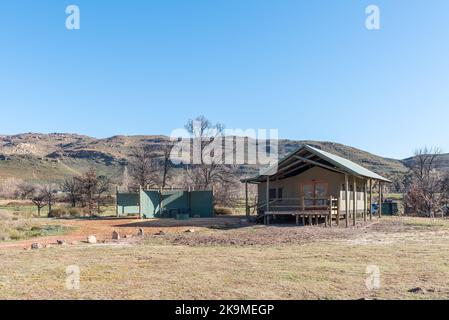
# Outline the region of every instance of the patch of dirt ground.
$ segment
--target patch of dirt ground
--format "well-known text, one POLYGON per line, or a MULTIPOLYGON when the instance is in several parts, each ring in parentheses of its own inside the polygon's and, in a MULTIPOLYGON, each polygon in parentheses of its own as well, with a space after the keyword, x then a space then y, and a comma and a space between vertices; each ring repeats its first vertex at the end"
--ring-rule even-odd
POLYGON ((365 223, 360 221, 355 227, 346 228, 344 222, 338 227, 326 228, 321 225, 301 227, 289 225, 256 225, 240 227, 224 230, 207 230, 196 233, 167 234, 162 237, 175 245, 197 246, 206 245, 234 245, 241 246, 264 245, 268 246, 294 244, 300 245, 309 243, 330 241, 335 242, 342 242, 352 245, 384 244, 401 243, 408 241, 429 241, 437 236, 441 239, 449 239, 448 222, 440 220, 432 220, 424 221, 419 219, 394 217, 387 217, 380 220, 374 219, 365 223))
POLYGON ((172 219, 162 219, 142 220, 135 218, 108 218, 86 219, 42 219, 40 223, 49 225, 53 224, 62 225, 71 228, 71 231, 63 235, 34 238, 18 241, 0 243, 0 249, 11 248, 28 248, 34 243, 38 243, 45 245, 56 244, 58 240, 63 240, 68 243, 86 240, 88 236, 92 235, 96 236, 98 242, 102 242, 111 240, 113 231, 117 231, 122 238, 128 235, 132 236, 136 235, 139 229, 143 229, 146 236, 147 235, 165 234, 166 235, 183 233, 191 229, 195 232, 200 232, 203 230, 209 230, 209 228, 225 228, 246 226, 250 224, 242 221, 240 217, 218 217, 212 218, 192 219, 184 221, 179 221, 172 219))
POLYGON ((335 228, 331 229, 318 226, 311 227, 283 226, 250 226, 248 227, 240 228, 229 230, 210 230, 203 232, 196 233, 168 234, 163 237, 173 244, 178 245, 196 246, 201 245, 234 245, 241 246, 264 245, 301 244, 317 241, 324 241, 332 239, 344 239, 353 236, 359 232, 355 229, 351 229, 335 228))
POLYGON ((411 217, 385 217, 375 223, 369 225, 355 237, 346 239, 350 245, 369 245, 373 244, 378 245, 399 244, 409 242, 414 242, 419 243, 424 242, 429 243, 436 239, 445 240, 449 240, 449 221, 445 219, 409 218, 411 217))
POLYGON ((73 230, 64 235, 35 238, 22 241, 0 243, 0 248, 29 248, 34 242, 46 245, 56 244, 58 240, 63 240, 67 243, 85 241, 89 235, 95 235, 99 243, 107 243, 112 242, 112 234, 114 230, 120 234, 122 243, 139 243, 144 239, 135 237, 139 229, 144 229, 145 239, 154 239, 161 240, 173 245, 200 246, 226 245, 233 246, 263 246, 295 244, 300 245, 315 242, 342 242, 352 245, 389 244, 410 241, 427 241, 436 237, 449 240, 449 222, 445 220, 427 220, 410 218, 390 217, 365 222, 359 222, 356 227, 346 228, 343 220, 339 227, 326 228, 322 225, 301 227, 289 224, 282 224, 266 226, 250 223, 241 217, 221 217, 180 221, 169 219, 162 219, 142 220, 134 218, 125 219, 115 218, 89 219, 75 219, 71 220, 57 219, 43 221, 49 224, 57 224, 69 227, 73 230))

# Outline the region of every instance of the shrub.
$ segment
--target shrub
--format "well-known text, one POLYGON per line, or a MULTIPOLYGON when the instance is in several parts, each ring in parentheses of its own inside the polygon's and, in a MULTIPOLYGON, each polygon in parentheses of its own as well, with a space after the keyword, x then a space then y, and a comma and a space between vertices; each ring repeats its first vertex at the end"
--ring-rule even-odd
POLYGON ((226 216, 233 215, 233 210, 230 208, 220 207, 216 207, 214 211, 215 211, 215 215, 219 215, 226 216))
POLYGON ((10 240, 10 232, 11 230, 5 225, 0 224, 0 242, 2 241, 6 241, 10 240))
POLYGON ((22 235, 20 231, 15 229, 11 229, 9 233, 9 238, 12 240, 18 240, 22 239, 22 235))
POLYGON ((70 208, 68 211, 69 216, 72 217, 80 217, 81 215, 81 211, 79 209, 75 208, 70 208))
POLYGON ((49 212, 48 217, 51 218, 58 218, 65 217, 69 216, 69 213, 67 209, 63 208, 56 208, 58 209, 53 209, 49 212))
POLYGON ((0 241, 19 240, 21 237, 21 230, 18 229, 18 224, 11 219, 3 219, 5 220, 0 220, 0 241))
POLYGON ((10 220, 12 219, 12 215, 8 212, 3 210, 0 210, 0 220, 10 220))

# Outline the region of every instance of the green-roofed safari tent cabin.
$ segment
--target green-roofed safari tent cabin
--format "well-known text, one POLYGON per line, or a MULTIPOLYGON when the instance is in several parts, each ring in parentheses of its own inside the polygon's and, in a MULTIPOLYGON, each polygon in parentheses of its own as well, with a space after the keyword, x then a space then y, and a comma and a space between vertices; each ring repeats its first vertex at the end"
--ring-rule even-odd
MULTIPOLYGON (((248 184, 257 184, 258 194, 257 212, 267 225, 273 220, 288 216, 295 218, 297 224, 314 224, 323 223, 331 228, 333 224, 340 224, 343 219, 347 226, 351 223, 355 226, 357 219, 367 220, 372 218, 372 203, 376 200, 373 196, 373 187, 376 183, 379 187, 379 203, 381 203, 383 184, 391 181, 349 160, 308 145, 304 145, 256 177, 241 180, 246 186, 246 212, 248 216, 251 209, 248 203, 248 184)), ((379 206, 378 215, 382 214, 381 206, 379 206)))

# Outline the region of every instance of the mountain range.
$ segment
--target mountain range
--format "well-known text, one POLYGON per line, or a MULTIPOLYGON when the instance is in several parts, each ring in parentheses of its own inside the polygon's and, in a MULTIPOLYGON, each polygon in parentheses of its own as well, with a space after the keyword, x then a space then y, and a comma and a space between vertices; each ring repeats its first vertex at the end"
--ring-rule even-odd
MULTIPOLYGON (((79 174, 91 167, 95 168, 99 174, 104 174, 114 178, 117 182, 121 179, 124 168, 129 161, 132 147, 148 146, 158 156, 162 156, 162 150, 170 141, 168 137, 160 135, 118 136, 101 139, 76 134, 58 133, 47 134, 31 133, 12 135, 0 135, 0 179, 12 177, 22 179, 26 181, 55 182, 71 176, 79 174)), ((308 144, 349 159, 377 173, 390 177, 407 172, 408 168, 414 161, 414 157, 400 160, 381 157, 356 148, 333 142, 307 141, 279 140, 279 152, 281 157, 292 151, 302 144, 308 144)), ((234 166, 235 174, 240 177, 254 173, 257 168, 253 166, 244 165, 242 166, 234 166)), ((438 168, 449 171, 449 154, 443 154, 438 157, 438 168)))

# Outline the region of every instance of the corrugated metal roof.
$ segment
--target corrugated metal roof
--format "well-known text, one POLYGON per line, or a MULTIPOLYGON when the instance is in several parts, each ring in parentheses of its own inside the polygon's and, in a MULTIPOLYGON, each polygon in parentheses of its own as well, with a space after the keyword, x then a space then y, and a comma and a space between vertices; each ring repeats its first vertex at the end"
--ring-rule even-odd
POLYGON ((348 171, 353 174, 374 179, 383 181, 387 182, 391 182, 391 181, 363 167, 347 159, 330 153, 307 145, 304 147, 311 152, 327 161, 344 170, 344 171, 348 171))
MULTIPOLYGON (((316 156, 330 163, 343 171, 353 175, 364 177, 391 183, 391 181, 361 166, 347 159, 322 150, 313 147, 308 145, 304 145, 293 152, 278 162, 279 166, 287 160, 294 156, 298 153, 305 149, 316 156)), ((255 181, 259 179, 264 176, 273 175, 272 171, 275 166, 271 166, 264 170, 259 176, 247 179, 243 179, 242 182, 249 181, 255 181)))

